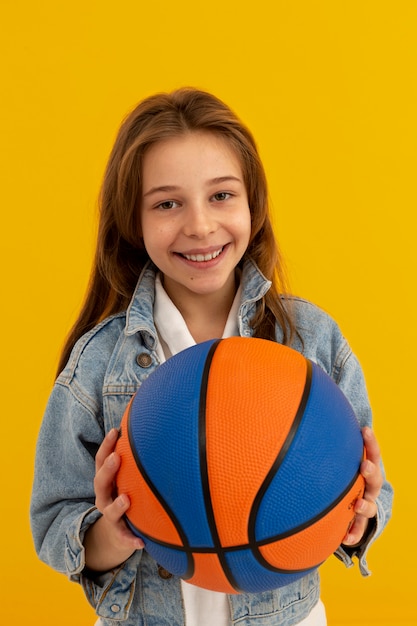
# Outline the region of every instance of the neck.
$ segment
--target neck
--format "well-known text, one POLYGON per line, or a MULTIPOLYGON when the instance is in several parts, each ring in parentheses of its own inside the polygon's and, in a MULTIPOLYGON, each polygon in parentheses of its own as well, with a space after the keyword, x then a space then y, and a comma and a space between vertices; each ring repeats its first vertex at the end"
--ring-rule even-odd
POLYGON ((236 281, 233 282, 228 289, 224 289, 217 293, 205 294, 194 294, 192 298, 181 293, 169 293, 167 290, 169 296, 181 313, 190 332, 194 339, 198 343, 208 340, 222 337, 229 313, 232 306, 237 289, 236 281))
POLYGON ((199 306, 191 307, 185 311, 181 311, 188 328, 195 341, 198 343, 211 339, 220 338, 223 334, 226 323, 233 301, 234 295, 232 299, 216 301, 215 303, 212 298, 209 302, 204 302, 204 296, 199 306))

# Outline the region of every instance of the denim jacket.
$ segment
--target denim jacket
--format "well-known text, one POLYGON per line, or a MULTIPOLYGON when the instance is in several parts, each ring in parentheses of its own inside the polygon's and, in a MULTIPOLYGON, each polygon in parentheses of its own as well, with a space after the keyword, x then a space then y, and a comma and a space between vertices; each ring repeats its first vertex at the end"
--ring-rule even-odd
MULTIPOLYGON (((65 368, 56 381, 48 403, 38 439, 31 509, 31 521, 36 550, 42 560, 74 581, 81 583, 87 597, 105 626, 115 625, 121 622, 127 626, 184 626, 185 620, 179 580, 160 567, 145 551, 137 551, 124 563, 110 572, 94 575, 85 569, 83 538, 87 528, 101 516, 94 505, 95 454, 105 435, 112 428, 118 426, 127 403, 146 377, 158 366, 156 347, 158 340, 153 318, 155 267, 150 263, 142 273, 128 310, 104 320, 78 341, 65 368)), ((307 301, 292 297, 288 302, 292 306, 302 343, 298 338, 292 346, 320 366, 336 381, 351 403, 362 426, 371 424, 371 412, 361 368, 335 322, 324 312, 307 301)), ((298 581, 276 590, 254 594, 243 593, 229 596, 230 622, 242 626, 292 626, 306 617, 319 598, 319 573, 315 570, 298 581)), ((271 285, 248 259, 244 264, 242 278, 242 296, 238 321, 241 336, 252 336, 251 322, 257 303, 271 285)), ((358 551, 339 549, 336 554, 347 566, 352 565, 352 556, 358 557, 362 575, 369 575, 366 558, 368 548, 382 530, 390 516, 392 493, 390 485, 385 481, 377 502, 378 514, 371 534, 358 551)), ((282 341, 281 329, 276 327, 276 340, 282 341)))

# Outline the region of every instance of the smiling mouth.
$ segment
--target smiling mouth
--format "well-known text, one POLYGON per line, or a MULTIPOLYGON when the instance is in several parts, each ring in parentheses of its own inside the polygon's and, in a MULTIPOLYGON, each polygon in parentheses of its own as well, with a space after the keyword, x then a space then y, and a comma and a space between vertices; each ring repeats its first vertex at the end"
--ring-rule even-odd
POLYGON ((190 261, 199 262, 207 262, 212 260, 219 256, 222 252, 224 248, 224 246, 219 249, 213 252, 205 254, 181 254, 184 258, 190 261))

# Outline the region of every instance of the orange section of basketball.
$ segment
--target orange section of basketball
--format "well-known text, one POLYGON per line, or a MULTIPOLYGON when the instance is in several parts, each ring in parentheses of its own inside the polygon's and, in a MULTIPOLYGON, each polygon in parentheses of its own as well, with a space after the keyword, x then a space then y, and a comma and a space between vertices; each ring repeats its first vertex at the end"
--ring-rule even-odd
POLYGON ((248 543, 248 521, 255 497, 277 457, 290 429, 298 409, 305 385, 307 366, 305 358, 298 353, 273 342, 238 338, 231 338, 220 343, 213 357, 208 381, 206 415, 206 439, 209 482, 213 509, 219 537, 223 548, 248 543), (270 407, 278 407, 274 412, 270 407))
POLYGON ((131 505, 127 513, 129 520, 142 532, 151 537, 162 540, 177 546, 182 546, 182 542, 174 525, 169 516, 147 484, 138 467, 132 453, 128 437, 127 424, 131 402, 125 412, 121 424, 121 436, 117 444, 116 450, 120 455, 122 460, 120 469, 118 473, 117 482, 119 493, 125 493, 130 499, 131 505))

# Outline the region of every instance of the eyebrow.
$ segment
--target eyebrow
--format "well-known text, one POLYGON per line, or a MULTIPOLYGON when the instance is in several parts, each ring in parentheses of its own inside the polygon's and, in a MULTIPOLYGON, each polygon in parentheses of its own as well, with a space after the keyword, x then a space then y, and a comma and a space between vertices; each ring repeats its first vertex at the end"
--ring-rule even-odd
MULTIPOLYGON (((160 192, 171 192, 178 191, 181 187, 174 185, 163 185, 161 186, 153 187, 145 193, 143 197, 147 197, 148 196, 160 192)), ((218 177, 211 179, 206 182, 206 186, 208 186, 225 183, 225 182, 234 181, 241 183, 244 183, 240 178, 230 175, 218 177)))
POLYGON ((166 185, 164 186, 154 187, 152 188, 144 194, 144 197, 160 192, 169 192, 176 191, 180 188, 178 186, 170 185, 166 185))

